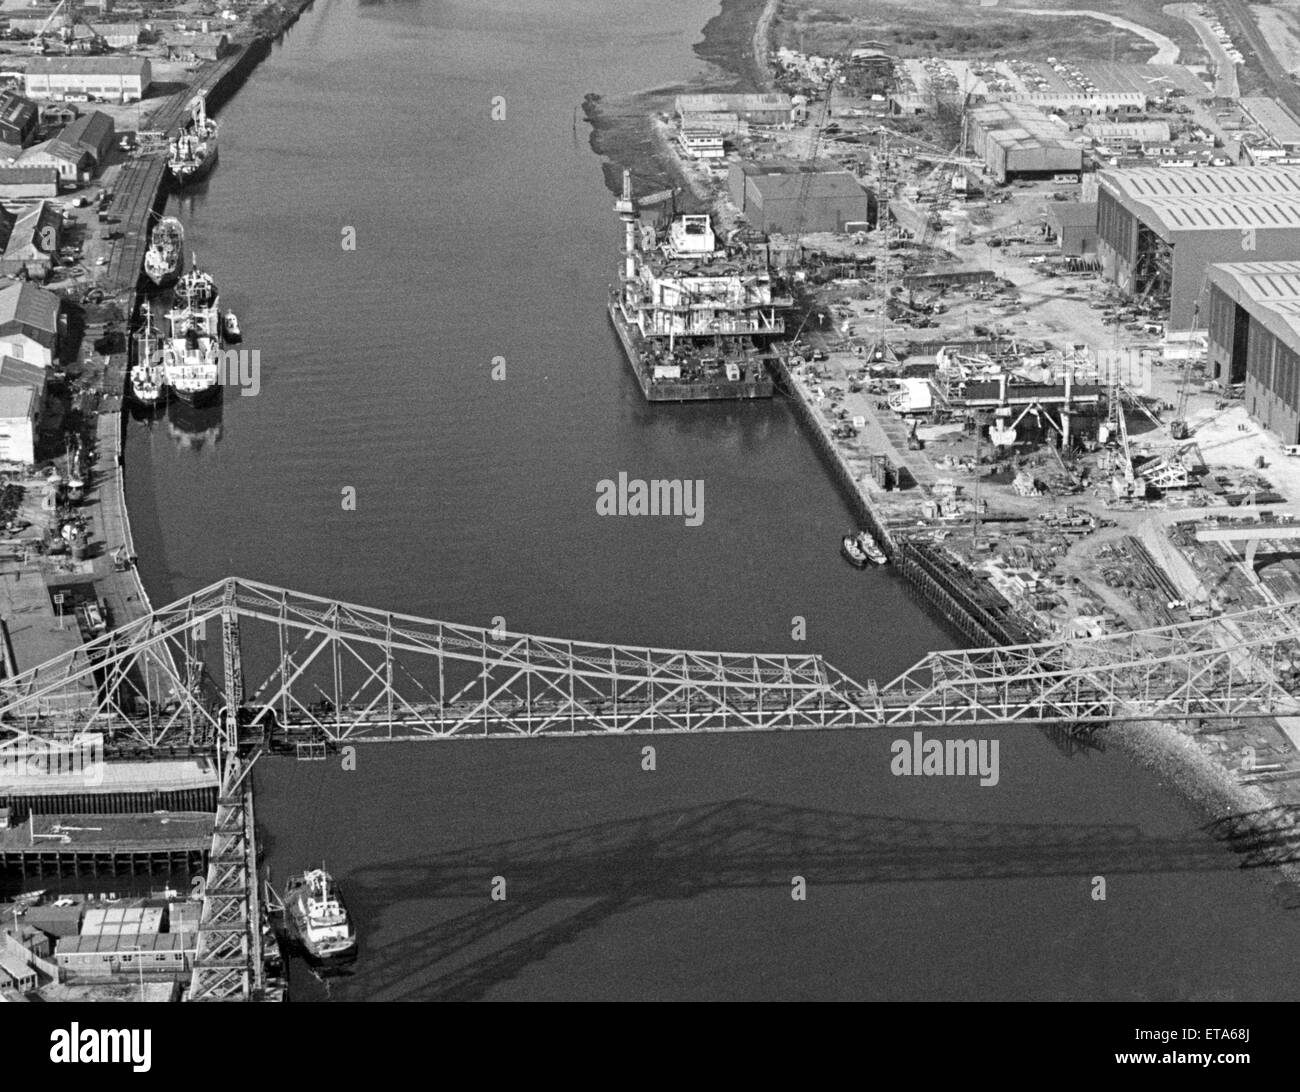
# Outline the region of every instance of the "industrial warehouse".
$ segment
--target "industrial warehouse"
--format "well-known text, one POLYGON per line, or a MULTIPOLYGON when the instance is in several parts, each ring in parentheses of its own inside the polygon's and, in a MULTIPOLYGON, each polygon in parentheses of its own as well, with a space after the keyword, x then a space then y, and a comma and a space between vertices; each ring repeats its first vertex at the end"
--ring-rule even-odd
POLYGON ((728 190, 733 203, 755 229, 768 233, 809 232, 837 232, 866 229, 873 220, 871 196, 851 173, 831 161, 799 162, 784 157, 754 162, 736 162, 729 169, 728 190))
POLYGON ((1143 300, 1168 301, 1168 323, 1171 330, 1193 327, 1204 298, 1208 265, 1236 257, 1246 260, 1284 260, 1300 253, 1300 171, 1280 166, 1164 169, 1142 168, 1102 172, 1098 184, 1098 253, 1107 277, 1127 294, 1143 300))
POLYGON ((1000 183, 1015 178, 1039 178, 1065 172, 1080 172, 1082 165, 1082 147, 1070 135, 1068 126, 1058 118, 1048 115, 1031 105, 1012 102, 1002 102, 976 108, 970 112, 970 126, 974 153, 981 158, 993 178, 1000 183))
POLYGON ((1243 383, 1246 410, 1286 444, 1300 444, 1300 260, 1215 264, 1209 270, 1209 359, 1212 376, 1225 385, 1243 383))

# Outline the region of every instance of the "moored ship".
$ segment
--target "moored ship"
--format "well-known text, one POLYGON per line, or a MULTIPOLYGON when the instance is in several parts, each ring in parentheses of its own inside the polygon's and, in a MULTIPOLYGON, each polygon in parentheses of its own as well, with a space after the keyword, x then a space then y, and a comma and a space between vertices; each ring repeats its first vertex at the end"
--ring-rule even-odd
POLYGON ((847 560, 857 568, 865 568, 869 564, 883 565, 887 563, 887 556, 870 533, 864 530, 854 534, 846 534, 841 541, 842 552, 847 560))
POLYGON ((764 261, 718 244, 709 215, 684 215, 673 220, 665 232, 640 223, 629 172, 624 172, 623 194, 615 207, 625 225, 624 268, 618 285, 611 291, 608 312, 645 397, 651 401, 680 401, 770 398, 775 384, 767 365, 769 341, 784 332, 784 323, 776 311, 792 302, 778 291, 764 261))
POLYGON ((173 308, 167 313, 168 335, 162 346, 162 360, 166 385, 177 398, 189 405, 198 406, 212 402, 220 393, 222 351, 219 297, 212 276, 196 267, 179 279, 174 292, 173 308))
POLYGON ((161 337, 153 322, 152 310, 147 300, 142 306, 142 325, 135 338, 135 361, 128 374, 128 383, 131 396, 142 405, 152 408, 163 400, 166 381, 165 370, 162 364, 161 337))
POLYGON ((311 957, 318 960, 336 960, 354 954, 356 946, 355 930, 335 880, 323 867, 290 878, 284 891, 285 925, 288 935, 311 957))
POLYGON ((168 164, 169 171, 178 184, 185 185, 205 177, 216 163, 218 154, 218 124, 206 115, 204 95, 197 95, 191 103, 191 118, 170 142, 168 164))
POLYGON ((183 245, 184 237, 182 223, 174 217, 164 217, 154 228, 150 237, 150 244, 144 259, 144 272, 151 282, 161 289, 175 284, 183 269, 183 245))

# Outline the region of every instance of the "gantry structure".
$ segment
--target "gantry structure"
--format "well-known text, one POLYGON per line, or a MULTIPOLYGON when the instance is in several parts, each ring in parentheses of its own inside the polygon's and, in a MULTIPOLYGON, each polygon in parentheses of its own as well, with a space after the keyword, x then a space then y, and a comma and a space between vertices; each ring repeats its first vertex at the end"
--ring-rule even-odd
POLYGON ((1300 613, 1289 603, 1146 630, 1028 645, 933 652, 887 684, 856 681, 814 653, 736 653, 615 645, 523 634, 386 612, 235 577, 220 581, 0 683, 0 745, 100 737, 109 756, 190 753, 216 754, 221 780, 190 999, 255 998, 262 989, 262 926, 250 768, 265 750, 303 754, 362 743, 486 738, 846 729, 985 730, 1014 725, 1064 725, 1071 731, 1135 721, 1199 721, 1300 715, 1300 613))

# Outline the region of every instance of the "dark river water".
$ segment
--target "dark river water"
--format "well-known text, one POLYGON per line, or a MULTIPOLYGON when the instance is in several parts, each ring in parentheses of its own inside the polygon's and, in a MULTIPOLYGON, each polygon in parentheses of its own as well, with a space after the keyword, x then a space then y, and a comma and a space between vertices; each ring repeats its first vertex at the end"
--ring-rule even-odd
MULTIPOLYGON (((888 680, 930 650, 958 643, 888 572, 855 573, 836 554, 849 515, 787 405, 648 408, 631 379, 602 306, 616 267, 619 226, 575 107, 589 90, 613 97, 688 79, 703 71, 691 47, 715 9, 708 0, 359 3, 319 0, 223 111, 221 164, 201 189, 172 204, 261 360, 261 391, 189 420, 132 422, 127 443, 128 494, 145 583, 156 605, 231 574, 407 613, 570 637, 674 647, 821 652, 853 677, 888 680), (618 476, 704 480, 704 521, 596 515, 596 483, 618 476), (806 619, 807 641, 791 640, 793 617, 806 619), (505 96, 506 119, 492 121, 493 97, 505 96)), ((360 750, 357 769, 273 759, 258 766, 258 810, 273 880, 323 860, 341 882, 360 926, 361 958, 328 992, 345 999, 522 998, 1274 998, 1300 995, 1297 922, 1199 830, 1199 822, 1154 777, 1113 754, 1067 758, 1036 731, 1002 734, 999 784, 890 775, 890 737, 872 732, 661 738, 654 773, 641 770, 643 738, 374 746, 360 750), (1106 877, 1106 900, 1092 898, 1092 876, 1106 877), (792 899, 793 877, 805 878, 807 898, 792 899), (505 879, 505 900, 490 898, 494 877, 505 879)), ((325 997, 325 989, 295 966, 295 997, 325 997)))

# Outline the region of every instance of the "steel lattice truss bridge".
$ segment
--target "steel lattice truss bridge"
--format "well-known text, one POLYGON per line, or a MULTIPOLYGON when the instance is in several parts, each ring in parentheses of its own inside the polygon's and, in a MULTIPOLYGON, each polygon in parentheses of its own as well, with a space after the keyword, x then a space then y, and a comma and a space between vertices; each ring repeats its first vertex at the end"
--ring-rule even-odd
POLYGON ((341 602, 229 577, 0 683, 0 749, 98 734, 111 754, 216 753, 223 773, 191 999, 255 996, 262 976, 250 767, 261 748, 302 752, 357 743, 478 738, 862 728, 941 729, 1053 724, 1077 731, 1101 724, 1159 720, 1207 720, 1300 715, 1300 610, 1288 603, 1155 629, 1021 646, 934 652, 884 686, 855 681, 815 654, 754 654, 648 648, 541 637, 425 619, 341 602))

